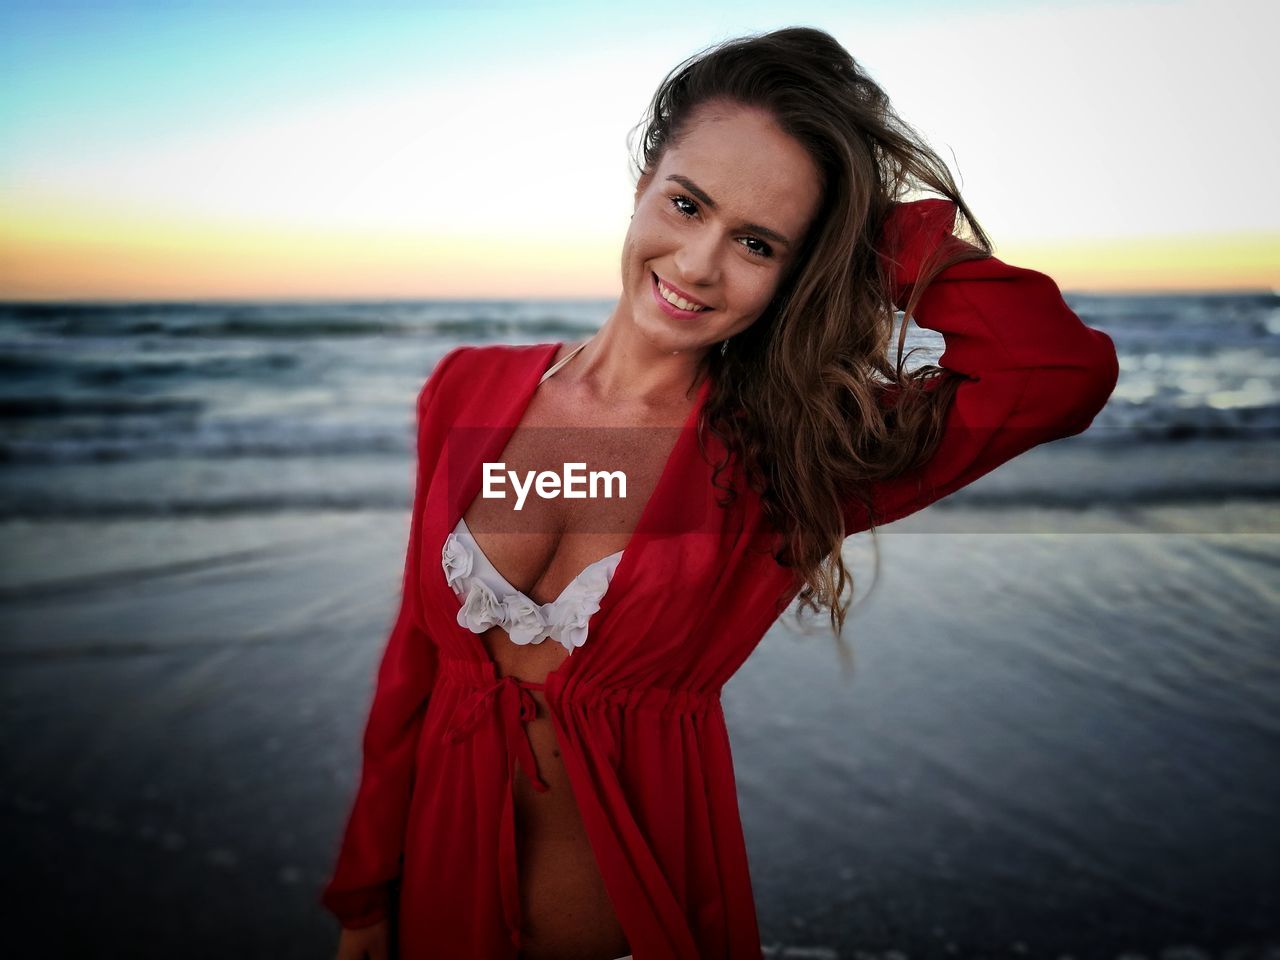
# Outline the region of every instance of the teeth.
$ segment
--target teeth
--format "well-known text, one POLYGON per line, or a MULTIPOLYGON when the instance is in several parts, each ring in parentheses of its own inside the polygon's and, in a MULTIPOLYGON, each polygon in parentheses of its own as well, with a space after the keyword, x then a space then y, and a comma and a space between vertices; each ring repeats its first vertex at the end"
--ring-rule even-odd
POLYGON ((696 312, 707 308, 692 303, 668 290, 659 280, 658 284, 660 292, 664 299, 683 310, 696 312))

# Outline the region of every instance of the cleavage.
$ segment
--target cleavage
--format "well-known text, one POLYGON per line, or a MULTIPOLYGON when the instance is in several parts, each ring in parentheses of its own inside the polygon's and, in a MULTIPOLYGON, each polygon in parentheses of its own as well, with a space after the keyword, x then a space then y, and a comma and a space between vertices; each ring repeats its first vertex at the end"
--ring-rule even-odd
MULTIPOLYGON (((470 538, 474 547, 473 554, 479 554, 475 558, 476 562, 487 566, 489 574, 494 575, 504 589, 502 594, 517 593, 540 606, 547 605, 538 601, 527 592, 520 589, 507 578, 488 556, 467 525, 465 518, 461 519, 455 532, 464 533, 470 538)), ((622 551, 620 550, 597 561, 593 561, 584 566, 554 599, 559 601, 576 582, 593 569, 616 557, 620 558, 622 551)))
POLYGON ((627 477, 627 498, 566 499, 562 497, 542 499, 531 489, 520 511, 514 511, 514 494, 509 483, 505 487, 507 499, 485 499, 481 490, 462 518, 479 548, 502 577, 535 603, 544 604, 556 599, 586 568, 626 547, 657 480, 661 466, 645 468, 634 454, 623 456, 626 446, 635 447, 634 429, 628 437, 617 430, 598 428, 520 428, 501 455, 505 468, 524 478, 528 470, 562 472, 564 462, 586 462, 586 471, 622 469, 627 477))

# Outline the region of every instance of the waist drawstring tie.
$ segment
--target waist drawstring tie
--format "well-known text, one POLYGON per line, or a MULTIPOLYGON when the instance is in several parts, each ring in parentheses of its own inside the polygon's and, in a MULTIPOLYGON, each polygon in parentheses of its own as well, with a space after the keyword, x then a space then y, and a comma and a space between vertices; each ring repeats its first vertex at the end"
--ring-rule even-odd
POLYGON ((496 695, 507 755, 507 782, 504 794, 499 851, 499 881, 504 914, 512 942, 518 950, 522 947, 522 920, 519 895, 515 837, 514 792, 515 770, 518 762, 534 790, 545 793, 549 788, 538 774, 535 755, 524 724, 537 717, 537 702, 529 691, 545 689, 545 683, 519 680, 505 675, 492 685, 474 690, 459 703, 457 714, 447 729, 447 740, 456 744, 472 734, 487 711, 491 700, 496 695))

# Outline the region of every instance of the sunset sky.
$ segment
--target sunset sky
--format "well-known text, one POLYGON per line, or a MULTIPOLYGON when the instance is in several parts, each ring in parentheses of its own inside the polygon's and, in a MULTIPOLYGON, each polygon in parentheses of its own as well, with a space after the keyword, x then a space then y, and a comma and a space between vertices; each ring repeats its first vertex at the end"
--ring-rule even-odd
POLYGON ((1280 15, 1266 2, 1019 2, 770 3, 524 4, 30 3, 8 1, 0 18, 0 299, 375 298, 613 296, 618 292, 618 256, 633 202, 626 139, 665 73, 686 56, 722 39, 792 24, 830 31, 884 85, 899 112, 942 154, 1002 259, 1049 272, 1066 291, 1280 288, 1280 194, 1273 175, 1280 139, 1273 100, 1280 89, 1280 59, 1271 52, 1280 15))

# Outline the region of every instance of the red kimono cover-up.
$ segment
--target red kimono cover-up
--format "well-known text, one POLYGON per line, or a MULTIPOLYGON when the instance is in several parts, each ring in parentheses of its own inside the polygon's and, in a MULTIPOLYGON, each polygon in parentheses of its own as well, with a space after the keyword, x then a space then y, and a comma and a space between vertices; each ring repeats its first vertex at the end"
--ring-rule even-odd
MULTIPOLYGON (((543 688, 565 768, 609 895, 636 960, 760 960, 762 953, 720 692, 778 617, 777 598, 791 595, 788 572, 773 560, 761 504, 738 471, 731 474, 739 496, 723 510, 693 429, 709 385, 705 382, 589 629, 589 641, 547 676, 543 688)), ((347 928, 367 925, 389 915, 393 880, 400 877, 398 943, 404 960, 517 957, 520 936, 512 789, 517 774, 541 784, 523 723, 537 713, 528 682, 500 676, 478 636, 455 621, 460 604, 444 577, 440 558, 444 540, 480 489, 482 462, 498 460, 560 345, 458 347, 439 363, 418 396, 418 470, 401 605, 382 658, 363 741, 362 774, 335 868, 320 900, 347 928)), ((1034 446, 1084 431, 1115 388, 1119 365, 1112 340, 1074 315, 1051 277, 990 258, 954 264, 930 284, 917 307, 916 322, 945 336, 941 365, 966 375, 949 411, 940 448, 924 467, 873 489, 878 526, 921 509, 1034 446)), ((945 199, 896 204, 880 251, 893 265, 895 303, 901 308, 924 255, 951 237, 957 208, 945 199)), ((864 507, 850 502, 845 511, 849 534, 868 528, 864 507)), ((724 448, 707 433, 709 459, 719 461, 724 448)))

